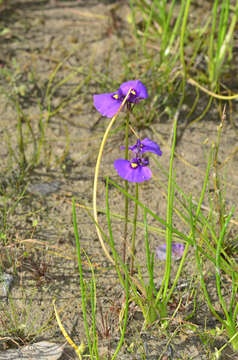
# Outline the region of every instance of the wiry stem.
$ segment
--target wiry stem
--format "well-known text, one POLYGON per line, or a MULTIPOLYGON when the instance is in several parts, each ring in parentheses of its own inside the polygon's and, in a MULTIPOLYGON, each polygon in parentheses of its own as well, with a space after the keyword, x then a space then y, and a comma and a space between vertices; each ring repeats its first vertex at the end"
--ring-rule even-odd
MULTIPOLYGON (((139 203, 135 202, 134 216, 133 227, 132 241, 131 246, 131 265, 130 272, 131 276, 133 276, 134 268, 135 249, 135 240, 136 236, 137 218, 138 208, 138 204, 139 203)), ((136 193, 135 195, 137 202, 139 198, 139 186, 137 182, 135 188, 136 189, 136 193)))
MULTIPOLYGON (((128 223, 128 198, 126 195, 125 200, 125 216, 124 233, 123 252, 123 262, 125 265, 126 259, 126 245, 127 241, 128 223)), ((127 112, 126 122, 125 127, 125 159, 128 160, 128 142, 129 124, 129 112, 127 112)), ((127 193, 128 191, 128 182, 129 181, 125 180, 125 189, 127 193)))
POLYGON ((104 147, 110 131, 117 117, 127 100, 130 94, 131 90, 131 88, 130 88, 119 109, 117 112, 111 120, 104 134, 99 150, 96 164, 94 177, 93 194, 93 208, 94 222, 95 220, 97 234, 101 245, 104 252, 109 261, 114 264, 115 263, 113 259, 109 253, 105 245, 105 243, 101 234, 100 229, 98 226, 97 207, 97 193, 98 179, 100 167, 101 160, 103 152, 104 147))

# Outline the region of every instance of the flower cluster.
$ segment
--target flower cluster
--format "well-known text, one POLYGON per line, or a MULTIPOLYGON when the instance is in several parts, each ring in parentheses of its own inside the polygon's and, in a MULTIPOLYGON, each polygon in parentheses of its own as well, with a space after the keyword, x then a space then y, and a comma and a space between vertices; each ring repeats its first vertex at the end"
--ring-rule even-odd
POLYGON ((131 90, 126 102, 128 107, 139 102, 143 99, 146 99, 148 96, 147 90, 145 86, 141 81, 137 80, 133 80, 122 83, 117 91, 112 93, 107 93, 94 95, 94 105, 97 110, 104 116, 111 118, 117 113, 122 103, 129 91, 131 88, 131 90))
MULTIPOLYGON (((161 156, 162 152, 160 149, 159 145, 147 138, 143 140, 138 139, 136 144, 127 148, 132 151, 134 155, 131 161, 124 159, 118 159, 114 161, 114 166, 119 176, 128 181, 134 183, 138 183, 151 179, 152 175, 151 171, 148 166, 149 164, 149 159, 142 154, 149 152, 154 153, 159 156, 161 156)), ((120 148, 125 149, 125 146, 120 148)))
MULTIPOLYGON (((131 161, 124 159, 118 159, 113 163, 119 176, 128 181, 135 183, 139 183, 150 179, 152 175, 151 171, 148 166, 149 162, 148 158, 144 157, 144 153, 151 152, 161 156, 162 154, 159 146, 154 142, 147 138, 142 141, 138 139, 135 145, 128 147, 128 149, 132 151, 134 155, 131 161)), ((128 96, 126 102, 127 108, 130 110, 133 105, 148 97, 147 89, 143 83, 139 80, 131 80, 121 84, 119 88, 116 92, 110 93, 98 94, 94 95, 94 106, 102 115, 111 118, 118 112, 126 96, 128 96)))

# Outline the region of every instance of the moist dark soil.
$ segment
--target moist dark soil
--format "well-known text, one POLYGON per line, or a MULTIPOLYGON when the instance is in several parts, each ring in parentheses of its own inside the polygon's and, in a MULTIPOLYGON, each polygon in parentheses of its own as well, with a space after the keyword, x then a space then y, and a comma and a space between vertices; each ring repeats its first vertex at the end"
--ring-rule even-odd
MULTIPOLYGON (((1 28, 6 30, 0 35, 1 50, 0 57, 1 75, 0 79, 1 133, 0 151, 1 209, 2 221, 1 240, 1 268, 3 273, 12 274, 14 278, 8 297, 2 296, 0 319, 1 351, 45 339, 63 344, 65 340, 55 320, 52 302, 56 298, 56 305, 63 324, 77 345, 85 338, 81 305, 80 281, 72 219, 72 198, 75 198, 81 248, 85 251, 94 269, 97 285, 98 310, 97 325, 99 350, 101 358, 110 358, 119 340, 119 317, 124 294, 115 271, 102 250, 93 221, 88 212, 92 213, 92 194, 94 170, 100 143, 109 120, 100 116, 93 107, 92 94, 115 90, 120 82, 132 79, 130 70, 125 78, 125 54, 129 58, 136 47, 136 41, 127 20, 129 7, 126 1, 52 1, 8 0, 0 12, 1 28), (21 121, 24 145, 19 142, 19 125, 21 121), (39 156, 33 157, 34 151, 41 142, 39 156), (41 126, 45 127, 44 136, 41 140, 41 126)), ((124 344, 117 358, 121 359, 210 359, 215 347, 220 348, 226 341, 224 335, 213 337, 209 331, 218 325, 207 309, 198 282, 198 275, 192 251, 183 272, 181 280, 170 305, 170 316, 182 298, 181 304, 167 331, 161 328, 159 320, 152 326, 143 330, 143 318, 139 308, 132 301, 129 311, 128 327, 124 344), (184 318, 193 311, 193 303, 189 297, 193 289, 197 289, 197 313, 186 322, 184 318)), ((219 104, 215 103, 204 117, 190 126, 185 126, 184 120, 192 105, 189 96, 178 116, 178 136, 174 165, 176 169, 176 183, 197 203, 202 189, 210 148, 217 140, 217 129, 220 123, 219 104)), ((218 167, 227 211, 237 204, 238 195, 237 106, 234 102, 232 110, 228 105, 220 142, 218 167)), ((123 132, 117 124, 106 145, 100 173, 98 196, 99 220, 103 230, 107 230, 105 211, 105 176, 124 186, 113 168, 113 161, 121 156, 120 147, 123 143, 123 132)), ((157 167, 155 163, 151 163, 153 177, 151 181, 140 186, 140 201, 166 220, 166 194, 167 178, 157 167)), ((160 144, 163 154, 159 161, 165 170, 169 170, 173 118, 161 116, 159 111, 150 126, 142 126, 138 131, 141 138, 148 137, 160 144)), ((143 225, 137 230, 136 245, 136 260, 147 280, 143 225)), ((124 198, 112 185, 109 194, 112 214, 123 216, 124 198)), ((122 251, 124 220, 114 217, 113 222, 113 232, 117 250, 122 251)), ((152 251, 166 240, 163 232, 151 231, 149 240, 152 251)), ((216 301, 214 270, 208 263, 205 268, 212 298, 216 301)), ((208 103, 207 95, 201 95, 200 102, 190 121, 200 115, 208 103)), ((155 274, 158 287, 163 275, 164 262, 155 263, 155 274)), ((85 255, 82 251, 84 278, 91 279, 91 268, 85 255)), ((181 231, 190 231, 176 214, 173 225, 181 231)), ((61 359, 77 359, 76 355, 67 347, 61 359)), ((223 359, 236 359, 229 345, 224 351, 223 359)), ((209 185, 210 198, 215 198, 214 183, 211 178, 209 185)), ((189 84, 186 91, 192 97, 195 89, 189 84)), ((209 199, 203 204, 205 214, 209 209, 209 199)), ((234 218, 234 235, 238 225, 236 211, 234 218)), ((159 227, 152 218, 148 218, 149 225, 159 227)), ((133 205, 129 204, 130 219, 133 219, 133 205)), ((139 209, 138 219, 143 223, 143 213, 139 209)), ((119 114, 118 124, 122 124, 123 114, 119 114)), ((179 264, 176 260, 173 266, 174 272, 179 264)), ((129 142, 135 143, 132 134, 129 142)), ((139 78, 141 73, 132 75, 139 78)))

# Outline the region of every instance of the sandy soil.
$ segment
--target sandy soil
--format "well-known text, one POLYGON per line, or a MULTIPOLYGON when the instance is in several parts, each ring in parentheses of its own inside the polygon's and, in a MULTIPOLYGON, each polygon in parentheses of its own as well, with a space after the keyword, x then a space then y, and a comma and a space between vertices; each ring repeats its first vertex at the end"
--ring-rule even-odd
MULTIPOLYGON (((8 32, 0 38, 1 45, 0 64, 1 68, 0 83, 1 130, 2 140, 0 145, 1 167, 1 210, 7 209, 5 233, 7 234, 6 246, 1 246, 2 271, 14 274, 14 281, 11 291, 11 301, 1 305, 0 336, 12 336, 18 344, 44 339, 61 342, 65 341, 54 319, 52 303, 54 297, 63 322, 77 344, 84 335, 80 302, 80 286, 72 221, 72 195, 79 205, 92 206, 92 183, 98 148, 108 120, 100 116, 93 107, 92 96, 95 92, 110 90, 109 78, 114 90, 121 81, 125 81, 123 53, 130 54, 135 44, 126 20, 128 9, 127 4, 104 1, 58 2, 56 4, 45 1, 11 0, 1 14, 1 26, 7 28, 8 32), (37 166, 21 178, 17 162, 20 158, 17 137, 17 123, 22 115, 24 135, 26 139, 26 160, 30 163, 34 149, 34 141, 30 129, 34 132, 35 139, 39 139, 39 121, 47 122, 49 111, 53 114, 49 119, 37 166), (19 328, 18 337, 11 335, 10 327, 19 328), (16 97, 21 110, 17 114, 16 97), (67 82, 60 82, 68 76, 67 82)), ((220 117, 215 104, 202 121, 185 128, 183 120, 191 107, 191 99, 187 99, 178 118, 178 137, 175 162, 177 183, 196 202, 201 191, 210 147, 216 140, 220 117)), ((97 294, 110 327, 109 335, 99 340, 100 354, 110 354, 118 339, 118 313, 123 294, 112 266, 105 257, 98 240, 93 222, 85 210, 78 205, 77 210, 81 245, 93 263, 97 280, 97 294)), ((140 335, 143 322, 138 309, 132 309, 126 340, 128 346, 134 341, 138 355, 132 355, 124 345, 119 359, 139 359, 147 344, 147 359, 167 358, 180 359, 210 359, 206 348, 197 336, 181 331, 173 332, 172 349, 166 346, 169 337, 155 326, 140 335)), ((238 153, 233 153, 237 145, 237 119, 235 102, 233 109, 232 124, 229 110, 223 127, 218 164, 221 168, 222 183, 226 185, 226 205, 228 210, 238 202, 238 153)), ((168 171, 169 165, 173 119, 159 113, 149 127, 138 130, 141 137, 149 137, 159 143, 163 152, 160 163, 168 171)), ((140 199, 162 218, 166 218, 166 195, 158 180, 167 185, 167 179, 153 162, 153 179, 140 187, 140 199)), ((120 146, 123 142, 123 132, 115 131, 106 146, 99 182, 98 208, 105 209, 105 175, 122 184, 113 168, 113 162, 120 154, 120 146)), ((209 329, 216 324, 210 318, 202 297, 198 298, 198 315, 192 321, 203 330, 205 321, 209 329)), ((112 187, 110 193, 112 212, 123 215, 123 197, 112 187)), ((185 268, 183 282, 192 288, 196 282, 197 272, 190 261, 185 268)), ((143 230, 137 232, 137 261, 145 268, 143 230)), ((115 219, 113 227, 118 250, 122 247, 123 222, 115 219)), ((151 249, 164 242, 164 235, 151 232, 150 239, 151 249)), ((182 316, 192 310, 184 306, 172 325, 172 330, 178 329, 182 316)), ((202 97, 190 121, 197 117, 205 107, 207 99, 202 97)), ((162 277, 163 263, 155 265, 158 282, 162 277)), ((85 279, 90 276, 90 269, 83 255, 85 279)), ((184 232, 184 224, 175 216, 174 225, 184 232)), ((98 217, 102 226, 106 230, 106 218, 101 212, 98 217)), ((61 359, 74 359, 74 354, 66 351, 61 359)), ((214 197, 214 185, 212 179, 209 184, 210 195, 214 197)), ((1 350, 13 345, 12 341, 2 343, 1 350)), ((99 329, 103 334, 101 314, 98 318, 99 329)), ((229 348, 224 358, 234 359, 229 348)), ((188 84, 188 91, 193 97, 194 89, 188 84)), ((183 290, 178 290, 178 298, 182 296, 183 290)), ((142 220, 143 215, 140 210, 138 219, 142 220)), ((151 225, 155 224, 153 219, 148 219, 151 225)), ((209 206, 208 200, 203 206, 209 206)))

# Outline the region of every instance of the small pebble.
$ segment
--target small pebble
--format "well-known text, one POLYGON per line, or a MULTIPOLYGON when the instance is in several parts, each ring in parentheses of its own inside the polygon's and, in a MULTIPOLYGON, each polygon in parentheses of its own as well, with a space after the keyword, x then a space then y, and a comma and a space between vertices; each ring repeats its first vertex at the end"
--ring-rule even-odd
POLYGON ((22 347, 18 349, 11 349, 4 351, 0 351, 0 359, 3 360, 20 360, 24 359, 29 360, 56 360, 60 358, 62 354, 64 346, 64 345, 60 344, 52 343, 46 341, 43 341, 36 343, 22 347))
POLYGON ((0 278, 2 285, 2 296, 7 297, 8 297, 9 292, 13 283, 13 275, 6 273, 2 273, 1 275, 0 273, 0 278))

